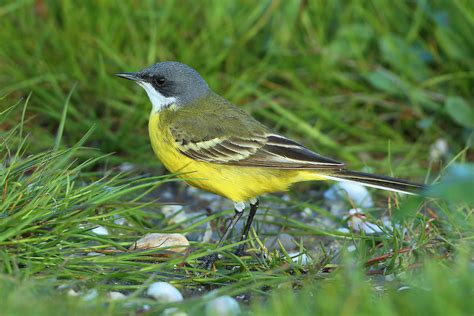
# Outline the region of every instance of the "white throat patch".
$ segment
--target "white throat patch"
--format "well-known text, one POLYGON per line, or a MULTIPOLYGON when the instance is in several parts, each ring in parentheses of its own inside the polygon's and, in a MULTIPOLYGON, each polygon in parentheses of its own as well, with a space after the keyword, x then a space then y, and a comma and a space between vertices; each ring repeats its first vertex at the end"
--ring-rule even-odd
POLYGON ((144 82, 138 82, 139 85, 144 88, 151 102, 153 107, 152 111, 154 112, 158 112, 165 108, 169 107, 170 106, 175 103, 176 103, 176 98, 174 97, 166 97, 164 96, 155 89, 150 83, 144 82))

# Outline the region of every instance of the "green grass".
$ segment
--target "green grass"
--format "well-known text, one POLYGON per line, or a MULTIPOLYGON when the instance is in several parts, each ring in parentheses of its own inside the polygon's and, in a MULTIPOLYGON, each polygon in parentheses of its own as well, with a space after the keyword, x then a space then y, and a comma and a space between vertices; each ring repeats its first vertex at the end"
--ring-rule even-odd
MULTIPOLYGON (((134 314, 148 304, 153 315, 168 307, 143 296, 148 284, 157 280, 172 282, 187 298, 179 307, 192 315, 202 313, 205 302, 214 295, 246 295, 251 301, 240 304, 245 312, 261 315, 314 314, 472 314, 473 192, 474 64, 474 6, 472 1, 265 1, 258 2, 206 1, 203 5, 178 1, 83 1, 20 1, 0 2, 0 277, 1 309, 7 314, 134 314), (255 256, 233 257, 231 243, 219 250, 224 256, 214 271, 200 271, 196 259, 207 254, 213 245, 193 241, 193 251, 185 257, 158 259, 150 252, 126 252, 132 242, 149 232, 198 233, 207 222, 218 228, 231 213, 230 209, 178 225, 158 211, 163 203, 160 194, 177 178, 162 171, 149 146, 146 123, 150 105, 143 91, 112 76, 116 72, 137 70, 162 60, 178 60, 197 68, 213 89, 276 130, 299 141, 322 154, 346 161, 351 168, 430 182, 446 172, 445 180, 428 193, 442 199, 399 199, 377 191, 375 208, 366 212, 379 225, 383 215, 390 215, 399 228, 374 236, 341 233, 322 220, 327 217, 344 227, 344 222, 329 213, 322 200, 308 193, 314 184, 296 185, 287 201, 276 195, 264 198, 256 229, 265 224, 296 237, 303 251, 314 257, 311 265, 294 263, 284 248, 267 252, 265 258, 255 256), (438 159, 429 153, 438 139, 445 139, 450 149, 438 159), (89 301, 65 295, 70 288, 83 294, 95 288, 99 298, 89 301), (106 297, 107 291, 120 291, 128 295, 126 302, 110 302, 106 297), (110 234, 103 237, 90 231, 99 225, 107 228, 110 234), (132 163, 134 168, 130 173, 119 172, 123 163, 132 163), (355 251, 331 252, 332 246, 342 250, 353 244, 355 251), (310 211, 312 219, 305 222, 298 214, 310 211), (123 217, 129 225, 115 224, 117 216, 123 217), (85 256, 91 252, 107 252, 106 256, 85 256)), ((261 245, 269 235, 253 235, 251 250, 266 251, 261 245)))

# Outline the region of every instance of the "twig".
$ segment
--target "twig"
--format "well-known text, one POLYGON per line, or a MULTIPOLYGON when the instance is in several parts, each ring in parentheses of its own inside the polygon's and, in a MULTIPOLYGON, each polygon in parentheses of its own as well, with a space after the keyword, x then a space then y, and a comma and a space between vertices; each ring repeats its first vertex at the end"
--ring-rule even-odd
POLYGON ((375 263, 386 260, 386 259, 390 258, 395 254, 399 254, 408 252, 412 250, 412 248, 408 247, 400 249, 399 250, 393 253, 385 254, 381 256, 373 258, 369 260, 365 263, 365 266, 369 266, 375 263))

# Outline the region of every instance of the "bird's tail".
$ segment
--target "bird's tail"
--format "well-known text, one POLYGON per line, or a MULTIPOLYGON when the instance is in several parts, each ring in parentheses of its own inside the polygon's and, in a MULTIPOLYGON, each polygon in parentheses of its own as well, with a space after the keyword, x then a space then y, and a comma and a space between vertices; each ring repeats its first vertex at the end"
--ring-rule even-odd
POLYGON ((391 177, 377 175, 366 173, 347 170, 342 170, 326 175, 324 177, 331 180, 358 183, 365 186, 372 187, 385 190, 397 192, 408 194, 417 195, 425 188, 425 185, 411 182, 391 177))

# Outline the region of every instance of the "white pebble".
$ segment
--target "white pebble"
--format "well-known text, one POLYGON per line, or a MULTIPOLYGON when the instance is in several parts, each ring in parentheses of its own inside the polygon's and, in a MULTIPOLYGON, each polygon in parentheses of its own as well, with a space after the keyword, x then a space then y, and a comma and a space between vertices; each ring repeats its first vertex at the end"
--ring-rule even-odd
POLYGON ((163 193, 162 191, 160 198, 166 200, 172 200, 176 197, 175 196, 172 192, 168 191, 164 191, 163 193))
POLYGON ((184 211, 177 214, 173 217, 170 219, 169 223, 174 224, 180 224, 188 220, 188 215, 184 211))
POLYGON ((83 300, 86 301, 91 301, 97 298, 98 294, 97 290, 95 289, 91 289, 83 296, 83 300))
POLYGON ((71 297, 76 297, 80 295, 75 291, 76 290, 71 289, 69 289, 67 293, 67 295, 71 297))
POLYGON ((156 282, 151 284, 147 290, 147 295, 153 298, 162 303, 169 303, 182 301, 183 297, 181 293, 172 285, 166 282, 156 282))
POLYGON ((187 220, 188 218, 187 214, 182 210, 184 206, 178 205, 164 205, 161 210, 163 214, 164 214, 166 218, 170 218, 170 223, 173 224, 178 224, 183 222, 187 220))
POLYGON ((325 191, 324 195, 325 199, 332 202, 343 201, 348 199, 358 206, 358 207, 367 208, 373 207, 373 201, 371 196, 366 187, 356 183, 348 182, 338 182, 332 186, 329 190, 325 191))
POLYGON ((208 243, 212 240, 213 230, 212 232, 212 227, 209 221, 208 223, 207 221, 206 225, 206 229, 204 235, 203 233, 202 241, 206 243, 208 243))
POLYGON ((184 206, 180 205, 170 204, 172 205, 166 205, 162 206, 161 210, 163 214, 167 217, 173 216, 176 213, 182 210, 184 206))
POLYGON ((389 275, 385 275, 385 280, 389 282, 391 282, 395 280, 395 275, 393 274, 387 274, 389 275))
POLYGON ((313 210, 311 208, 307 207, 305 207, 301 214, 303 218, 311 218, 313 215, 313 210))
POLYGON ((62 284, 58 286, 57 289, 61 291, 68 289, 69 289, 69 285, 67 284, 62 284))
POLYGON ((400 287, 397 291, 398 292, 407 291, 405 290, 409 290, 412 288, 409 286, 404 286, 400 287))
POLYGON ((110 300, 121 300, 126 298, 126 297, 123 293, 114 291, 110 292, 109 291, 108 295, 107 295, 110 300))
POLYGON ((344 227, 341 227, 336 230, 341 233, 348 234, 350 233, 350 230, 348 228, 344 227))
POLYGON ((447 142, 444 138, 439 138, 431 145, 430 150, 430 159, 433 160, 438 160, 443 158, 447 155, 449 147, 447 142))
POLYGON ((127 162, 125 162, 121 164, 120 163, 119 168, 118 166, 120 172, 129 172, 135 169, 135 165, 131 163, 127 162))
POLYGON ((240 314, 240 307, 237 301, 233 298, 229 296, 221 296, 212 300, 206 304, 205 311, 206 316, 232 316, 240 314))
POLYGON ((291 258, 293 262, 303 265, 306 265, 311 263, 311 258, 304 253, 293 252, 289 252, 288 254, 291 258))
POLYGON ((91 230, 92 232, 98 235, 107 235, 109 234, 107 229, 105 227, 101 226, 98 226, 91 230))
MULTIPOLYGON (((382 218, 382 222, 384 226, 385 227, 391 231, 393 231, 393 224, 391 220, 387 217, 386 216, 382 218)), ((397 224, 394 226, 397 228, 399 228, 399 225, 397 224)))
POLYGON ((117 214, 116 214, 112 217, 114 217, 114 223, 118 225, 126 225, 127 223, 126 219, 117 214))
POLYGON ((353 252, 357 249, 355 245, 351 244, 353 245, 349 245, 347 248, 348 253, 349 252, 353 252))

